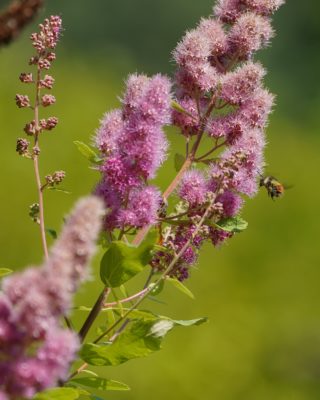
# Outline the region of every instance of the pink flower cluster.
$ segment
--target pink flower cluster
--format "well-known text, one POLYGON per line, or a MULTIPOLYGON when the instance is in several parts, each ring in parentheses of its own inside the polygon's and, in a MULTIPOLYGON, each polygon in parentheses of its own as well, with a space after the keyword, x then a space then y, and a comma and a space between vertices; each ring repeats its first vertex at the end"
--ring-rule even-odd
POLYGON ((163 126, 170 122, 170 106, 171 102, 170 95, 171 85, 169 79, 159 74, 150 78, 144 75, 130 75, 127 81, 125 93, 122 100, 122 108, 106 113, 95 136, 95 144, 99 150, 104 161, 100 168, 102 179, 95 192, 103 198, 109 211, 106 217, 105 226, 108 231, 115 228, 126 229, 133 227, 141 227, 155 222, 161 199, 158 189, 148 185, 147 181, 155 176, 156 171, 166 158, 167 142, 163 132, 163 126))
MULTIPOLYGON (((24 72, 20 74, 19 78, 22 83, 29 84, 35 83, 37 94, 37 99, 34 108, 41 106, 46 107, 53 105, 56 100, 54 96, 49 94, 45 94, 40 97, 40 89, 52 89, 54 82, 54 78, 50 75, 46 74, 42 77, 43 70, 49 70, 52 62, 56 59, 56 54, 52 51, 56 48, 62 27, 62 22, 60 16, 51 16, 49 19, 45 19, 44 23, 39 25, 39 33, 32 33, 30 38, 33 46, 36 50, 37 54, 30 59, 29 64, 38 67, 35 80, 31 72, 24 72)), ((40 121, 33 120, 25 125, 24 130, 27 135, 34 136, 38 135, 45 130, 51 131, 57 124, 59 120, 55 117, 48 117, 50 118, 40 120, 40 121)), ((15 99, 18 107, 21 108, 31 107, 30 98, 26 95, 17 94, 15 99)), ((21 155, 29 155, 27 148, 26 151, 21 155)))
MULTIPOLYGON (((175 79, 176 87, 176 101, 179 105, 173 112, 173 124, 179 127, 182 133, 191 140, 193 136, 200 137, 205 134, 213 139, 212 150, 208 152, 208 156, 215 153, 214 158, 205 160, 210 165, 205 172, 195 169, 186 172, 181 181, 177 193, 184 204, 184 212, 181 216, 177 215, 164 240, 164 245, 169 248, 169 252, 158 252, 153 261, 154 270, 163 270, 188 240, 192 239, 189 246, 170 274, 182 280, 188 277, 190 267, 194 264, 201 244, 206 240, 211 240, 214 245, 218 245, 234 234, 218 228, 219 221, 233 217, 239 213, 243 203, 242 194, 252 196, 257 192, 259 179, 263 170, 263 152, 265 144, 264 129, 273 104, 273 96, 263 86, 263 78, 266 73, 261 64, 253 61, 253 56, 256 51, 266 46, 274 33, 270 23, 270 15, 284 2, 281 0, 219 0, 214 9, 214 17, 201 20, 196 28, 187 32, 172 54, 178 66, 175 79), (193 240, 192 232, 213 199, 206 222, 193 240), (224 147, 221 153, 216 152, 224 147)), ((198 159, 204 161, 205 156, 198 159)))
POLYGON ((79 340, 75 332, 61 328, 60 321, 61 317, 69 312, 72 296, 79 284, 87 274, 86 266, 94 251, 94 243, 100 230, 103 207, 101 200, 95 197, 89 197, 79 201, 74 210, 67 220, 60 237, 52 249, 49 259, 41 268, 29 268, 23 272, 15 274, 3 280, 0 295, 0 398, 31 398, 38 391, 57 385, 58 381, 66 378, 70 364, 74 359, 79 346, 79 340))

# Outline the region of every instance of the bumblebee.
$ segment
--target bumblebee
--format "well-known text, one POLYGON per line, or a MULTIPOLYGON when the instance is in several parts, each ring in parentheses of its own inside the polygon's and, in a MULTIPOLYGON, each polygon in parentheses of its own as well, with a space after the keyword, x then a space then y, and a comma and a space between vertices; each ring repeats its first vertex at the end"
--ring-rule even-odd
POLYGON ((275 177, 271 176, 264 176, 266 177, 261 177, 260 182, 260 187, 265 187, 269 196, 274 200, 274 198, 278 198, 282 196, 283 195, 285 190, 285 186, 276 179, 275 177))

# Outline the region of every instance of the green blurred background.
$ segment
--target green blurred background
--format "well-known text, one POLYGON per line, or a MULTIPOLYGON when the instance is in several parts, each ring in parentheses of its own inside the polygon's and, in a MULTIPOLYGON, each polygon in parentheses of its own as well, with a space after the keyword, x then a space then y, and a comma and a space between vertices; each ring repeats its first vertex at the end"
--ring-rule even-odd
MULTIPOLYGON (((294 187, 281 200, 272 202, 263 191, 254 199, 247 202, 242 216, 249 221, 249 229, 218 250, 207 245, 188 285, 197 298, 193 301, 168 287, 161 296, 165 304, 146 301, 145 306, 165 315, 181 319, 208 316, 210 323, 197 327, 177 330, 170 334, 161 352, 116 368, 104 369, 104 376, 124 381, 131 386, 132 392, 108 392, 105 399, 160 399, 164 396, 178 400, 313 400, 320 399, 320 343, 319 198, 319 122, 320 91, 318 74, 320 69, 320 3, 315 1, 288 0, 288 4, 277 13, 274 22, 277 32, 272 47, 258 54, 269 70, 267 84, 279 98, 268 129, 269 144, 267 150, 268 171, 294 187)), ((150 74, 157 72, 172 73, 174 69, 170 53, 185 30, 193 27, 200 17, 211 13, 212 0, 90 0, 47 0, 45 8, 37 20, 14 43, 0 51, 1 190, 0 221, 1 267, 19 269, 26 265, 39 264, 42 258, 38 228, 28 219, 28 206, 37 200, 32 166, 29 160, 19 158, 15 152, 16 137, 23 135, 21 127, 32 118, 29 110, 17 110, 13 101, 15 94, 26 90, 17 79, 20 72, 28 71, 27 60, 32 52, 28 36, 43 16, 53 13, 63 16, 65 31, 58 48, 58 57, 52 72, 57 81, 53 91, 59 101, 50 111, 59 117, 60 123, 54 132, 46 134, 42 141, 41 167, 43 175, 60 168, 68 171, 64 187, 73 194, 49 192, 45 195, 47 227, 59 229, 63 216, 79 196, 89 193, 99 177, 75 149, 73 139, 89 142, 104 111, 117 106, 126 74, 137 71, 150 74)), ((156 181, 164 189, 173 173, 172 155, 182 147, 181 137, 170 131, 171 155, 156 181)), ((82 290, 76 302, 91 305, 100 288, 100 283, 89 282, 82 290)), ((74 315, 78 326, 85 315, 74 315)), ((98 269, 99 254, 94 262, 94 271, 98 269)), ((0 7, 8 2, 1 0, 0 7)))

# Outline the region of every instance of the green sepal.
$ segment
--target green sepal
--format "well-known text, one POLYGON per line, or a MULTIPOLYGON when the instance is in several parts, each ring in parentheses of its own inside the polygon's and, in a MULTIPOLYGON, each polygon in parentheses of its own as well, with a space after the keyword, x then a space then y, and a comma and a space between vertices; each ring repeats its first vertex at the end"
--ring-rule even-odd
POLYGON ((92 163, 95 164, 99 164, 103 161, 93 149, 86 144, 80 141, 74 141, 74 143, 81 154, 88 160, 92 163))

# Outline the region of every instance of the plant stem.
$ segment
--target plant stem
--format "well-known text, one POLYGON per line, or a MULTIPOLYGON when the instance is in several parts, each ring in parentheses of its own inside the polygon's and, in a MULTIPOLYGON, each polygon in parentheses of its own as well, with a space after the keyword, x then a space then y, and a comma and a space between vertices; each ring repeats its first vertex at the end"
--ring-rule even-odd
POLYGON ((225 141, 218 144, 215 146, 209 151, 203 155, 199 157, 194 159, 195 162, 197 162, 201 161, 210 155, 218 149, 223 146, 228 142, 225 141))
MULTIPOLYGON (((41 235, 42 245, 46 260, 48 258, 48 248, 46 240, 45 224, 44 219, 44 210, 43 193, 40 175, 39 169, 38 152, 35 153, 37 154, 33 154, 33 160, 36 180, 37 190, 38 191, 39 209, 40 229, 41 235)), ((37 73, 36 86, 36 96, 34 109, 35 129, 36 131, 34 144, 35 148, 39 148, 39 134, 40 130, 39 121, 39 116, 40 94, 40 86, 39 84, 41 71, 38 65, 37 73)))
POLYGON ((111 290, 110 288, 106 287, 105 287, 102 291, 100 295, 88 316, 79 332, 79 336, 82 343, 94 322, 104 305, 104 303, 109 294, 111 290))
POLYGON ((109 308, 115 306, 116 306, 120 303, 124 303, 129 302, 136 299, 137 298, 142 296, 149 290, 148 287, 145 287, 144 289, 137 293, 135 293, 135 294, 123 299, 121 299, 115 302, 105 303, 103 306, 103 308, 109 308))
MULTIPOLYGON (((201 228, 207 217, 210 212, 211 207, 215 201, 216 195, 213 195, 201 219, 197 225, 191 236, 185 244, 181 249, 175 256, 164 272, 161 275, 154 283, 154 285, 147 287, 145 293, 111 326, 92 342, 95 344, 97 343, 115 329, 121 322, 127 323, 127 318, 130 314, 133 311, 140 305, 154 288, 165 278, 175 265, 184 253, 194 238, 198 233, 199 229, 201 228)), ((68 380, 69 380, 85 369, 88 364, 84 363, 75 371, 69 376, 68 380)), ((122 327, 118 330, 121 332, 122 327)))

